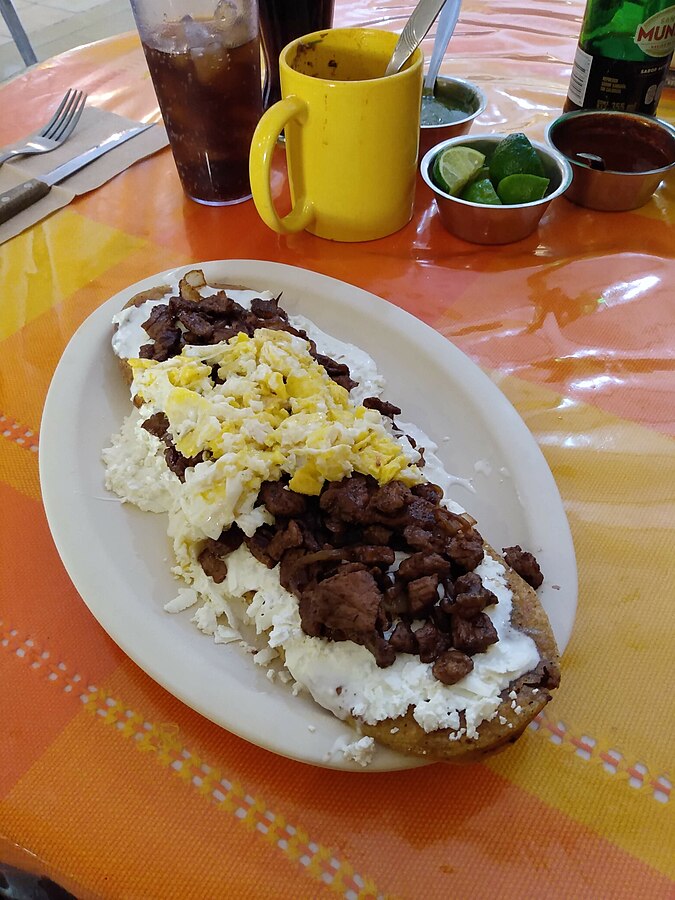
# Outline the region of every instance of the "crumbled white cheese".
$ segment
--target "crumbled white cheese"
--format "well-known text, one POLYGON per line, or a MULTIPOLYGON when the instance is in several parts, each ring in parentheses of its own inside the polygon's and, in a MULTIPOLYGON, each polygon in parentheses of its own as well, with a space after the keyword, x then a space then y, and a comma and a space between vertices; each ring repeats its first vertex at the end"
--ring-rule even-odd
POLYGON ((363 767, 369 765, 373 758, 375 751, 375 743, 372 737, 367 736, 346 745, 343 749, 343 754, 346 759, 350 759, 356 762, 363 767))

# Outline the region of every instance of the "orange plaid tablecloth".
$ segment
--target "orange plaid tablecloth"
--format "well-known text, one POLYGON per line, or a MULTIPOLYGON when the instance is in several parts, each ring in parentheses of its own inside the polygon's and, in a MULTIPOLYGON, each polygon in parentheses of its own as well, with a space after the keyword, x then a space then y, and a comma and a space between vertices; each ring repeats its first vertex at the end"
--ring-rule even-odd
MULTIPOLYGON (((420 181, 413 222, 389 239, 365 245, 333 244, 308 235, 281 238, 264 228, 252 204, 210 210, 183 199, 169 150, 164 150, 0 247, 0 489, 2 549, 0 628, 0 859, 45 871, 81 898, 355 897, 672 897, 675 870, 673 769, 673 591, 674 379, 675 185, 672 179, 638 212, 600 215, 560 201, 534 237, 499 249, 467 245, 446 234, 420 181), (564 657, 562 685, 550 706, 516 746, 484 764, 458 770, 440 765, 393 774, 337 774, 275 757, 211 724, 158 687, 111 642, 77 595, 55 551, 41 506, 37 456, 42 405, 56 362, 76 327, 103 301, 130 283, 171 266, 226 257, 263 258, 313 269, 364 287, 407 309, 441 332, 486 369, 519 410, 546 455, 565 503, 579 560, 580 598, 575 630, 564 657)), ((498 0, 466 0, 444 69, 481 83, 490 103, 473 130, 523 130, 537 138, 562 106, 582 10, 580 1, 544 0, 527 8, 498 0)), ((68 85, 84 87, 93 103, 136 118, 154 113, 154 97, 136 37, 125 36, 73 51, 39 66, 1 89, 0 146, 31 130, 68 85)), ((363 3, 338 1, 336 23, 370 23, 399 30, 412 5, 363 3)), ((675 119, 673 93, 663 97, 660 115, 675 119)))

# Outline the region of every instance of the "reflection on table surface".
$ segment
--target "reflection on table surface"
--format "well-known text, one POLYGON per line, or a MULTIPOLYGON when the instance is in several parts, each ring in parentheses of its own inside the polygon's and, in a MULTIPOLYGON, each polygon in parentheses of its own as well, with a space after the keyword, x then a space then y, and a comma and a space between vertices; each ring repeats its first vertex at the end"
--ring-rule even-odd
MULTIPOLYGON (((532 238, 499 248, 465 244, 443 230, 429 192, 418 178, 413 220, 394 236, 367 244, 337 244, 304 234, 283 238, 265 228, 251 202, 224 209, 203 208, 183 197, 169 150, 162 150, 3 245, 0 251, 1 310, 0 457, 4 576, 0 620, 3 738, 0 748, 0 859, 44 871, 80 897, 171 897, 426 896, 672 897, 672 746, 674 714, 670 678, 673 445, 673 305, 675 184, 671 175, 644 208, 631 213, 599 214, 557 199, 532 238), (127 285, 173 265, 222 258, 265 259, 311 269, 365 288, 424 320, 482 366, 515 406, 536 439, 556 479, 573 533, 579 571, 579 608, 557 695, 516 746, 484 763, 458 770, 439 766, 379 775, 328 772, 272 756, 214 726, 156 685, 107 637, 76 594, 56 554, 42 510, 37 455, 42 407, 55 365, 73 333, 94 309, 127 285)), ((475 80, 489 98, 471 133, 524 131, 537 140, 562 107, 584 4, 548 0, 531 6, 467 0, 441 71, 475 80)), ((1 88, 0 146, 20 138, 73 84, 88 91, 91 103, 135 119, 157 118, 157 107, 137 37, 124 35, 50 59, 1 88)), ((337 2, 334 22, 400 29, 413 5, 363 3, 337 2)), ((274 187, 281 205, 288 202, 281 149, 274 162, 274 187)), ((658 115, 675 121, 675 95, 665 91, 658 115)))

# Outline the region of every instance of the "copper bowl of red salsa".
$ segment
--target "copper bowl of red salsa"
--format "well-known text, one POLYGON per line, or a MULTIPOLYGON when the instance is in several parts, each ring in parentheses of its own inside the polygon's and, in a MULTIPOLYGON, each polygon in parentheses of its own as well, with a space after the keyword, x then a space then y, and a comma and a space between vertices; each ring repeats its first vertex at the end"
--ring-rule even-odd
POLYGON ((617 111, 580 110, 563 114, 549 125, 546 136, 548 143, 568 158, 573 170, 573 181, 565 195, 573 203, 596 210, 611 211, 633 210, 642 206, 648 202, 667 173, 675 167, 675 128, 657 118, 617 111))

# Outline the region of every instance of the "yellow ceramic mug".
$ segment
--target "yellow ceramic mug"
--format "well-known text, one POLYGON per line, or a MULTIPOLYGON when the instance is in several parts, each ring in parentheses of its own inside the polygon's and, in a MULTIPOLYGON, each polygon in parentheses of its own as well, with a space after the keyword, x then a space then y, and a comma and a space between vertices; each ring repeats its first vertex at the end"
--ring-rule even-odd
POLYGON ((416 178, 423 68, 423 57, 419 48, 399 74, 383 76, 398 37, 390 32, 352 28, 321 31, 301 38, 284 47, 280 56, 280 74, 283 99, 272 106, 262 117, 253 136, 250 158, 250 179, 255 206, 267 226, 280 233, 293 233, 304 229, 318 236, 340 241, 364 241, 383 237, 402 228, 411 219, 416 178), (291 212, 282 218, 276 212, 270 185, 270 170, 274 147, 283 130, 285 134, 286 158, 293 206, 291 212))

